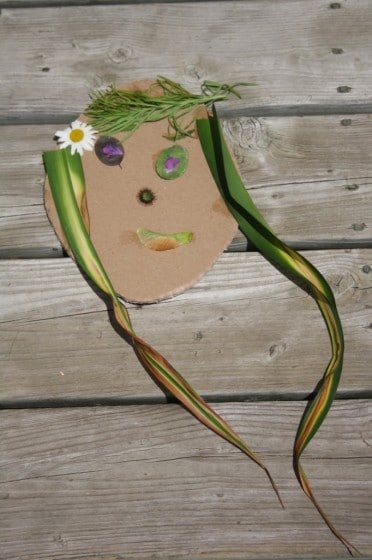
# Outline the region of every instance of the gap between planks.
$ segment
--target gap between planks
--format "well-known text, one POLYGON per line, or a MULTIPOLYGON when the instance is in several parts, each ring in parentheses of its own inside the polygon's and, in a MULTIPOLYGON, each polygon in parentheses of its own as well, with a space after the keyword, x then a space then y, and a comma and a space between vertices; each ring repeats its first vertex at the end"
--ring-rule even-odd
POLYGON ((77 7, 107 5, 124 5, 147 4, 168 4, 166 3, 175 4, 179 3, 214 2, 222 2, 227 0, 4 0, 0 2, 0 9, 35 8, 64 7, 77 7))
MULTIPOLYGON (((354 115, 368 115, 372 113, 372 103, 366 103, 336 104, 332 105, 324 104, 290 105, 262 106, 231 108, 221 101, 217 106, 219 116, 224 119, 239 118, 297 117, 312 116, 316 117, 323 116, 354 115)), ((75 120, 79 115, 78 113, 62 114, 33 114, 29 115, 13 113, 9 116, 4 115, 0 115, 0 126, 44 125, 64 125, 75 120)))
MULTIPOLYGON (((154 406, 176 404, 182 406, 176 399, 166 396, 141 396, 135 397, 95 397, 87 398, 71 397, 55 398, 10 399, 8 400, 0 399, 0 410, 54 409, 71 408, 120 407, 122 408, 134 406, 154 406)), ((201 397, 208 403, 213 406, 216 404, 243 403, 258 403, 301 402, 305 403, 311 400, 311 394, 303 392, 293 393, 261 393, 257 392, 254 394, 246 392, 234 395, 228 394, 201 394, 201 397)), ((372 390, 367 389, 363 390, 342 390, 337 392, 335 401, 357 401, 361 400, 372 399, 372 390)))

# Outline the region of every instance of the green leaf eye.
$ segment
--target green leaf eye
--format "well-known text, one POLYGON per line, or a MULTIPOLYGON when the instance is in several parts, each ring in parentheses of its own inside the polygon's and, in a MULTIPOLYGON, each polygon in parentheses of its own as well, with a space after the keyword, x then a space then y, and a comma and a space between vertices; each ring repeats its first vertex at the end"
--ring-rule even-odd
POLYGON ((174 179, 180 177, 186 170, 188 163, 188 151, 183 147, 179 145, 174 145, 169 148, 162 150, 157 158, 155 167, 158 175, 164 179, 174 179))

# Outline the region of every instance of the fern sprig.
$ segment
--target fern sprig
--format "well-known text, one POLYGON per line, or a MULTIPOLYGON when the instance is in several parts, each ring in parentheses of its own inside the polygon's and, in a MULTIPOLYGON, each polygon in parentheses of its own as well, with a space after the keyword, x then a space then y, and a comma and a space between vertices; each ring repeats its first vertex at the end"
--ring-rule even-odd
POLYGON ((160 75, 153 85, 145 91, 136 90, 132 91, 118 89, 113 85, 106 90, 92 95, 92 101, 85 111, 85 115, 90 119, 92 126, 102 134, 113 135, 119 133, 125 133, 125 139, 132 135, 144 122, 153 122, 168 119, 170 129, 175 132, 166 136, 173 140, 192 135, 194 130, 194 120, 183 125, 182 121, 194 108, 200 105, 208 106, 216 102, 224 100, 231 94, 241 97, 236 88, 243 85, 253 85, 246 83, 239 83, 231 85, 210 81, 203 82, 200 94, 191 93, 179 84, 160 75))

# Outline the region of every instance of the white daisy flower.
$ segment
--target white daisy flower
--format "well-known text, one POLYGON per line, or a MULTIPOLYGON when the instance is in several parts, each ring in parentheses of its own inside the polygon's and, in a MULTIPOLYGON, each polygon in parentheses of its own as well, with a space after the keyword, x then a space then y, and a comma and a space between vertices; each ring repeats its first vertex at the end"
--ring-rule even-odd
POLYGON ((95 140, 95 136, 97 133, 91 126, 78 120, 72 122, 68 128, 56 132, 55 136, 60 149, 66 148, 70 146, 72 156, 77 151, 81 156, 84 150, 91 151, 93 148, 95 140))

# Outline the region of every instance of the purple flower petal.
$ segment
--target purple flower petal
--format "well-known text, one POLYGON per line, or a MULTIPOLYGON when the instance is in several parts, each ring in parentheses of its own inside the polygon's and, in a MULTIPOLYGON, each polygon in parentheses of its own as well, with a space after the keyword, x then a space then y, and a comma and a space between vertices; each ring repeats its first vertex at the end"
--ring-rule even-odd
POLYGON ((102 149, 102 151, 106 156, 110 157, 115 156, 119 156, 123 154, 123 151, 121 147, 116 144, 111 143, 107 143, 102 149))
POLYGON ((169 173, 173 171, 177 168, 180 163, 180 158, 179 158, 171 156, 167 158, 164 165, 165 165, 165 169, 167 173, 169 173))
POLYGON ((124 155, 124 148, 118 139, 112 137, 102 136, 96 141, 95 148, 95 152, 100 161, 105 164, 111 166, 120 165, 123 159, 124 155))

